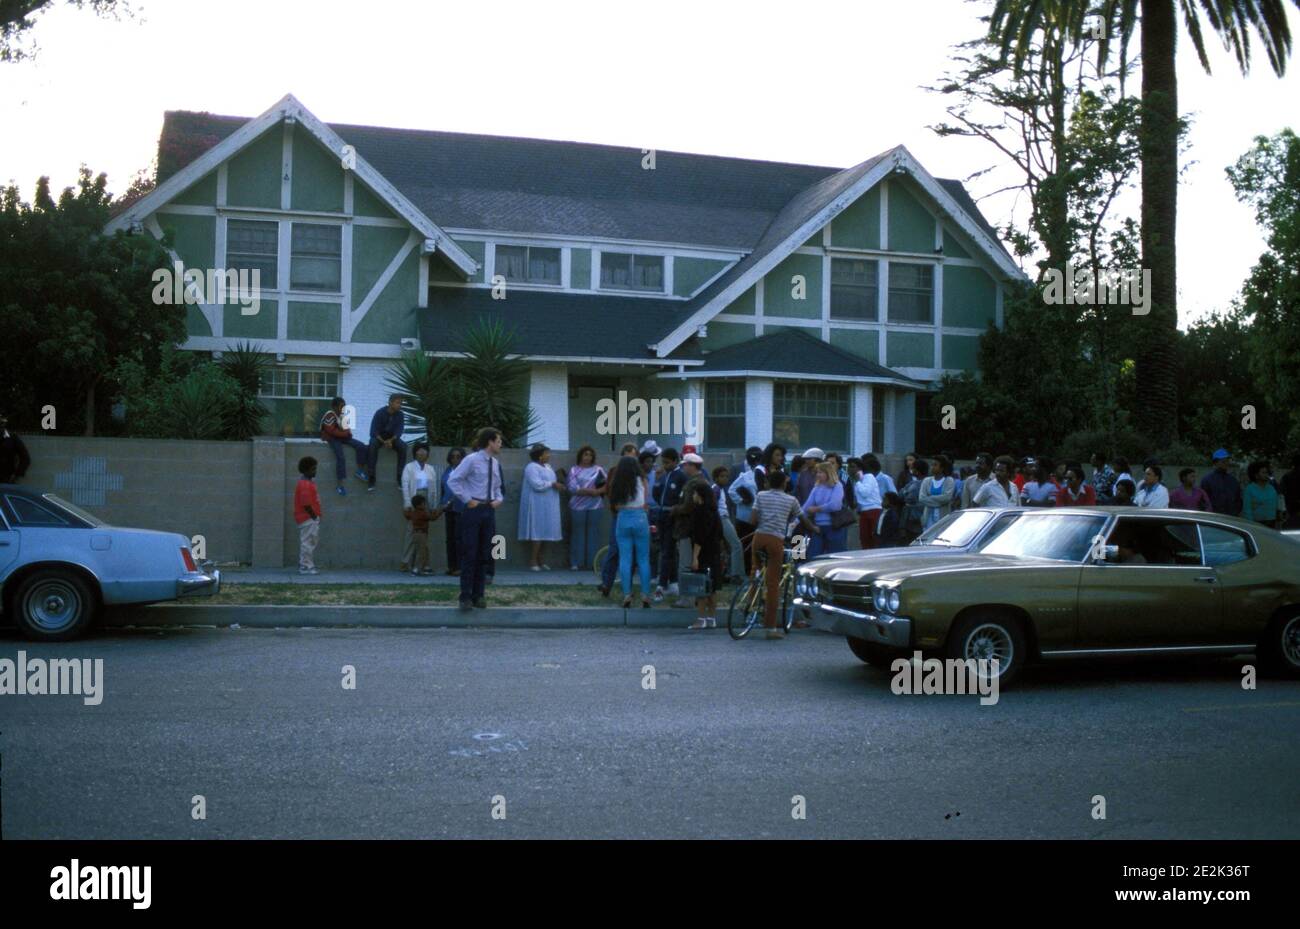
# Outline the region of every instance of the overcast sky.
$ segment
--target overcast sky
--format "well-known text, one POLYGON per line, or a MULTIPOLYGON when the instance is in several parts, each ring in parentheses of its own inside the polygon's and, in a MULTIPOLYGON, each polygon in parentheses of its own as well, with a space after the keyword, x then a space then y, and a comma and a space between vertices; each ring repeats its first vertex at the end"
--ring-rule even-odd
MULTIPOLYGON (((565 2, 403 0, 134 0, 135 17, 115 22, 63 7, 43 15, 30 35, 40 49, 35 60, 0 67, 0 180, 17 182, 28 199, 36 177, 47 173, 59 187, 71 183, 81 162, 107 174, 115 191, 153 160, 164 110, 186 109, 253 117, 290 91, 324 121, 526 136, 841 166, 904 143, 935 176, 963 178, 997 161, 992 151, 973 140, 938 139, 927 127, 943 118, 943 99, 920 89, 948 70, 951 46, 981 33, 977 17, 989 4, 946 0, 771 3, 692 0, 565 2)), ((1246 80, 1213 39, 1214 77, 1205 77, 1184 39, 1180 56, 1180 108, 1195 119, 1179 206, 1180 315, 1184 323, 1229 303, 1264 246, 1250 211, 1234 197, 1223 170, 1249 147, 1254 136, 1300 126, 1300 59, 1280 81, 1262 60, 1246 80)), ((980 201, 993 223, 1004 222, 1014 205, 1007 195, 980 201)), ((1001 185, 991 176, 971 184, 976 197, 1001 185)), ((1136 195, 1124 205, 1136 215, 1136 195)))

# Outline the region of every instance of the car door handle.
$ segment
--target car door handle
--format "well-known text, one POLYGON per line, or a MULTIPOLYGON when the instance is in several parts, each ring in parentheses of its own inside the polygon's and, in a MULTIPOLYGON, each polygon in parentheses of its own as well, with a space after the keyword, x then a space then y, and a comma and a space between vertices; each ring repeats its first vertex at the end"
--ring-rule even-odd
POLYGON ((1194 580, 1201 582, 1210 583, 1212 584, 1217 582, 1217 578, 1214 576, 1197 576, 1194 580))

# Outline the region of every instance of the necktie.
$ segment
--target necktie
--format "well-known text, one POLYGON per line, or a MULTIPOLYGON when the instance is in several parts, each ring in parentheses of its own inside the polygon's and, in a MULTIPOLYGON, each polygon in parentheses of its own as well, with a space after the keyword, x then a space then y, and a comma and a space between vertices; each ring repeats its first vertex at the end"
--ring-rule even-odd
POLYGON ((493 499, 493 479, 494 473, 493 460, 490 455, 486 457, 488 470, 487 495, 487 502, 491 503, 493 499))

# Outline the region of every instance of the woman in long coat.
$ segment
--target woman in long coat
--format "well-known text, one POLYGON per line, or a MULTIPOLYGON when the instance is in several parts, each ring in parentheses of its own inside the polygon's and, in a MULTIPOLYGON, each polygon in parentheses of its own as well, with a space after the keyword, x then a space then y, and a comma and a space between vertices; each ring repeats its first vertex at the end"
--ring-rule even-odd
POLYGON ((564 487, 549 464, 550 449, 538 443, 530 449, 530 463, 525 467, 523 485, 521 491, 518 525, 518 540, 532 542, 530 571, 551 570, 544 563, 544 543, 548 541, 561 541, 563 537, 560 501, 560 492, 564 487))

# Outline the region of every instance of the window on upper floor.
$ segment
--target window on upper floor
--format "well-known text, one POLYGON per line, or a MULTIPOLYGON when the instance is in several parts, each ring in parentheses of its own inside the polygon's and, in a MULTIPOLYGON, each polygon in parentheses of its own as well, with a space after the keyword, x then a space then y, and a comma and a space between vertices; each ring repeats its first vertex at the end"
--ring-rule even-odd
POLYGON ((601 256, 600 280, 602 288, 664 292, 664 256, 637 255, 626 253, 603 252, 601 256))
POLYGON ((933 308, 934 298, 934 266, 927 264, 919 264, 891 262, 889 268, 888 316, 890 322, 921 323, 932 323, 934 318, 933 308))
POLYGON ((527 246, 495 245, 495 273, 504 277, 507 282, 513 282, 558 285, 561 283, 560 259, 560 249, 527 246))
POLYGON ((835 319, 875 321, 878 317, 878 262, 873 259, 837 259, 831 261, 831 285, 830 318, 835 319))
POLYGON ((259 272, 261 287, 274 290, 278 288, 278 223, 273 221, 258 221, 230 220, 227 225, 226 270, 255 270, 259 272))
POLYGON ((290 288, 294 290, 310 290, 336 293, 341 291, 341 272, 342 260, 341 225, 293 222, 292 226, 291 247, 290 288))

